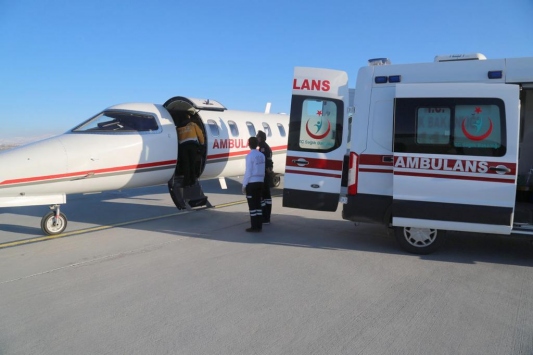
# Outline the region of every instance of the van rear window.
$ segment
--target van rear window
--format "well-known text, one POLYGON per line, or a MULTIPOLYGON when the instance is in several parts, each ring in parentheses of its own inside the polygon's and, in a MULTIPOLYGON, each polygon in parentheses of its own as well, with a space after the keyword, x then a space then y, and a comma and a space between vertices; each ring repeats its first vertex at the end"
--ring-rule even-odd
POLYGON ((310 151, 316 151, 327 152, 339 148, 342 135, 342 126, 344 110, 343 102, 339 100, 299 96, 293 96, 293 100, 291 104, 291 111, 289 131, 289 150, 310 151))

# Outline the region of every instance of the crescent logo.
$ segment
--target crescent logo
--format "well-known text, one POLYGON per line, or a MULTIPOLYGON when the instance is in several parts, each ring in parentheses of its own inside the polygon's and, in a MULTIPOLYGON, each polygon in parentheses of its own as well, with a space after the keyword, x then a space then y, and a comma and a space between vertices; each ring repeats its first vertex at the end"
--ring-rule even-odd
POLYGON ((462 131, 465 136, 466 137, 470 140, 475 141, 481 141, 489 137, 492 132, 493 128, 493 126, 492 122, 489 117, 489 127, 486 133, 477 136, 471 134, 467 132, 465 125, 466 119, 463 120, 462 125, 462 131))
POLYGON ((325 133, 318 135, 312 133, 309 128, 309 119, 306 125, 306 131, 309 136, 314 139, 322 139, 326 137, 329 133, 331 130, 331 125, 329 119, 328 122, 328 127, 325 133))

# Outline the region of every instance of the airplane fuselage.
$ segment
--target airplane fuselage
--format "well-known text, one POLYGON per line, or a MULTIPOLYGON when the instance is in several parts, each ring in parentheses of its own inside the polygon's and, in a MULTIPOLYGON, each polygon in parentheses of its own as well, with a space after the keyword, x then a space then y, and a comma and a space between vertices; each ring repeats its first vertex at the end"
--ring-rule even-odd
POLYGON ((244 158, 249 151, 247 140, 259 130, 267 131, 267 140, 273 151, 274 169, 281 172, 285 170, 286 136, 288 129, 288 116, 221 109, 210 110, 198 104, 201 100, 178 97, 170 100, 164 105, 154 104, 123 104, 110 107, 92 118, 64 134, 0 153, 0 163, 3 167, 0 173, 0 207, 58 204, 66 203, 66 194, 97 192, 163 184, 168 182, 178 170, 178 142, 176 128, 180 114, 189 109, 197 109, 196 122, 205 133, 206 143, 201 162, 201 179, 207 179, 228 176, 244 175, 245 165, 244 158))

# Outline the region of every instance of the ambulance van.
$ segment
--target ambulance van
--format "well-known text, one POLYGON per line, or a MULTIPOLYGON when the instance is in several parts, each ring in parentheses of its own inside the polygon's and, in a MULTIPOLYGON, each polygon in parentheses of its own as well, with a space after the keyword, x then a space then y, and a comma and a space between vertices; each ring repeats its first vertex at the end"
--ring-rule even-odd
POLYGON ((533 186, 533 58, 487 59, 483 54, 472 54, 437 56, 433 62, 393 65, 385 58, 370 60, 368 65, 358 70, 353 106, 349 104, 350 92, 346 71, 297 67, 294 73, 283 198, 283 205, 287 207, 334 212, 342 201, 342 217, 349 221, 379 223, 393 228, 399 245, 408 252, 420 254, 432 253, 443 244, 446 231, 461 231, 509 235, 514 234, 533 235, 533 201, 530 195, 533 186))

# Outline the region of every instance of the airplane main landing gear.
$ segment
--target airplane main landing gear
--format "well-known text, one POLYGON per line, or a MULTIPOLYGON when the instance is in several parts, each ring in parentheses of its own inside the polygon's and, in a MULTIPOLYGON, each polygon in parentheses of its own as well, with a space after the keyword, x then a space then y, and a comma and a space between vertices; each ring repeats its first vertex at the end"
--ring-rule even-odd
POLYGON ((272 178, 272 187, 279 187, 281 181, 280 174, 277 174, 275 172, 272 178))
POLYGON ((65 215, 60 212, 60 205, 53 205, 49 207, 52 211, 47 214, 42 218, 41 223, 41 227, 43 232, 48 235, 54 235, 62 233, 66 229, 67 223, 67 219, 65 215))

